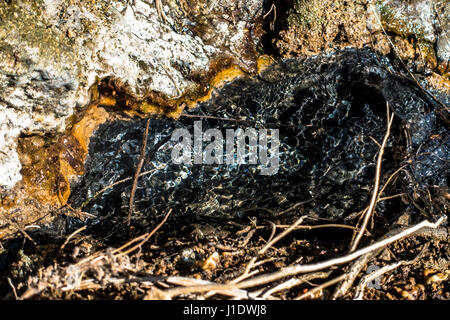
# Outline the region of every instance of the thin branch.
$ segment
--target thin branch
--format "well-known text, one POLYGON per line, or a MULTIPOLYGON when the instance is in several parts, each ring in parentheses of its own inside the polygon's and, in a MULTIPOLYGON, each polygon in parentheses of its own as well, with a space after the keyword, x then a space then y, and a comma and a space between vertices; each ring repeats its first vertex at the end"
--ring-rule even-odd
POLYGON ((245 270, 243 274, 230 282, 231 283, 237 283, 248 277, 248 275, 257 260, 258 256, 262 255, 263 254, 271 247, 277 242, 295 229, 298 225, 302 223, 307 216, 302 216, 293 223, 290 227, 285 230, 268 242, 266 244, 262 249, 260 249, 255 257, 253 257, 247 265, 245 270))
POLYGON ((383 155, 388 139, 389 139, 391 126, 394 118, 394 114, 390 115, 389 108, 389 103, 386 103, 387 111, 387 127, 385 135, 380 148, 377 160, 375 179, 372 197, 367 211, 364 217, 363 222, 351 247, 350 252, 355 251, 360 241, 363 236, 368 224, 371 217, 375 209, 379 195, 379 188, 383 155))
POLYGON ((286 213, 290 212, 294 210, 300 206, 307 204, 313 201, 315 199, 309 199, 307 200, 295 203, 294 205, 285 210, 278 212, 274 214, 274 217, 278 217, 286 213))
POLYGON ((384 267, 377 270, 363 277, 360 282, 356 289, 354 300, 362 300, 364 295, 365 288, 366 288, 368 283, 379 277, 384 274, 397 268, 404 265, 409 265, 415 263, 425 252, 429 246, 429 242, 424 245, 424 246, 420 253, 412 260, 408 261, 400 261, 384 267))
POLYGON ((399 52, 397 48, 388 35, 382 23, 381 22, 377 12, 376 13, 376 9, 373 9, 376 19, 381 28, 383 32, 383 33, 394 50, 395 53, 398 57, 400 61, 408 73, 418 86, 419 88, 429 96, 437 103, 441 105, 444 109, 448 108, 447 106, 428 91, 423 88, 423 87, 417 79, 409 69, 405 63, 402 59, 399 52))
POLYGON ((379 202, 395 198, 399 197, 404 196, 407 194, 405 193, 399 193, 401 194, 397 194, 389 196, 383 197, 378 199, 378 203, 379 202))
POLYGON ((206 115, 198 115, 182 113, 181 112, 180 117, 194 118, 207 119, 209 119, 225 121, 245 122, 248 120, 243 120, 231 118, 225 118, 212 116, 206 115))
POLYGON ((22 233, 25 238, 29 240, 36 246, 37 246, 37 244, 21 226, 11 218, 11 219, 7 217, 5 213, 1 212, 5 220, 12 224, 20 233, 22 233))
POLYGON ((12 289, 15 299, 18 300, 18 297, 16 289, 12 281, 8 276, 7 279, 7 280, 9 284, 12 289))
MULTIPOLYGON (((150 232, 139 237, 137 238, 142 238, 142 241, 136 245, 125 251, 120 253, 120 255, 126 255, 139 248, 152 237, 152 235, 158 231, 166 221, 172 212, 172 208, 170 208, 166 214, 161 222, 150 232)), ((116 253, 123 250, 124 248, 128 247, 130 243, 127 244, 119 248, 114 250, 113 253, 116 253)))
MULTIPOLYGON (((205 280, 188 278, 186 277, 175 276, 171 276, 164 280, 168 283, 184 286, 201 285, 207 285, 214 284, 213 282, 205 280)), ((243 299, 248 298, 248 293, 246 290, 238 289, 233 289, 231 290, 222 290, 215 292, 214 293, 243 299)))
MULTIPOLYGON (((349 229, 356 230, 359 228, 350 225, 340 224, 323 224, 321 225, 303 225, 297 226, 293 229, 296 230, 309 230, 325 228, 344 228, 349 229)), ((277 228, 284 229, 285 229, 291 226, 288 225, 276 225, 277 228)), ((369 234, 367 230, 365 232, 369 234)))
POLYGON ((407 165, 404 165, 399 168, 393 173, 390 176, 387 180, 383 187, 381 189, 379 195, 381 196, 384 192, 384 191, 387 187, 393 178, 395 178, 399 172, 403 170, 407 165))
MULTIPOLYGON (((148 241, 153 234, 162 227, 171 213, 173 209, 169 209, 162 221, 150 232, 142 235, 133 239, 120 247, 113 250, 112 253, 114 255, 123 255, 128 254, 133 251, 141 247, 144 243, 148 241), (125 251, 122 251, 137 242, 139 242, 138 244, 132 247, 125 251)), ((84 264, 90 263, 92 264, 102 259, 106 258, 103 252, 97 252, 75 264, 77 266, 86 265, 84 264)))
POLYGON ((335 278, 320 285, 319 286, 312 289, 300 296, 295 298, 294 300, 302 300, 309 297, 314 297, 314 294, 317 292, 321 291, 325 288, 330 286, 346 278, 347 276, 347 274, 343 274, 335 278))
POLYGON ((325 269, 329 267, 346 263, 351 261, 365 254, 386 246, 404 237, 408 236, 425 227, 436 228, 446 219, 442 216, 437 222, 432 223, 427 220, 422 221, 422 222, 399 233, 374 244, 341 257, 324 261, 319 263, 303 265, 293 265, 283 268, 276 272, 259 276, 249 280, 233 284, 224 284, 204 285, 169 289, 164 291, 165 296, 170 298, 178 295, 187 294, 230 289, 238 289, 254 287, 275 281, 283 278, 301 273, 313 272, 325 269))
POLYGON ((69 235, 63 244, 60 248, 60 250, 64 249, 64 248, 73 237, 77 234, 83 231, 88 227, 86 225, 78 229, 69 235))
POLYGON ((134 210, 134 199, 137 186, 138 179, 145 159, 146 149, 149 129, 151 118, 148 118, 147 121, 145 130, 143 135, 142 142, 141 150, 138 162, 133 181, 132 189, 131 190, 129 204, 129 208, 127 220, 127 225, 129 226, 131 222, 131 217, 134 210))
MULTIPOLYGON (((97 193, 82 204, 79 209, 83 208, 93 200, 106 191, 118 185, 131 180, 134 178, 132 177, 129 177, 122 179, 111 184, 97 192, 97 193)), ((139 177, 150 174, 159 169, 161 169, 165 166, 158 166, 158 167, 141 173, 140 172, 139 177)), ((71 209, 74 210, 76 209, 71 209)))
POLYGON ((375 257, 381 252, 382 248, 381 249, 375 250, 365 254, 360 257, 349 266, 349 270, 347 270, 345 274, 348 275, 342 281, 335 289, 331 298, 334 300, 345 295, 352 286, 355 280, 360 273, 367 265, 369 261, 375 257))
POLYGON ((331 272, 315 272, 317 273, 312 273, 301 276, 297 278, 291 278, 284 282, 279 284, 268 290, 261 296, 261 298, 266 299, 273 294, 282 291, 290 289, 294 287, 302 284, 308 281, 320 278, 325 278, 329 276, 331 272))
POLYGON ((155 4, 157 11, 159 17, 162 23, 166 23, 167 21, 167 17, 163 9, 162 1, 160 0, 155 0, 155 4))
POLYGON ((266 18, 273 10, 274 12, 274 17, 272 21, 270 23, 270 30, 274 31, 274 26, 277 16, 275 3, 272 3, 270 10, 263 16, 263 19, 267 19, 266 18))
POLYGON ((298 225, 302 223, 307 216, 303 216, 298 219, 288 228, 275 237, 264 246, 258 253, 259 255, 263 254, 271 247, 277 242, 283 238, 288 234, 294 230, 298 225))

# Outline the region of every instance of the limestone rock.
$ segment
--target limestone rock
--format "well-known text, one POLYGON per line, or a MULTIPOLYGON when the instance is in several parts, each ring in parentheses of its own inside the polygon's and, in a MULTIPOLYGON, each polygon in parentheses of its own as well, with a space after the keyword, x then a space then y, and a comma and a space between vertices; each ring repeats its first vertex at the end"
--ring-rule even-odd
POLYGON ((245 15, 237 15, 233 21, 240 27, 232 32, 222 33, 223 24, 217 23, 210 26, 211 45, 205 43, 198 35, 187 28, 181 28, 175 12, 184 9, 179 2, 164 2, 159 13, 153 0, 64 1, 60 0, 0 1, 0 188, 12 188, 21 178, 20 171, 21 167, 16 150, 18 137, 22 134, 51 134, 64 131, 69 117, 89 101, 89 89, 99 79, 111 77, 121 82, 129 93, 138 99, 142 99, 150 92, 156 92, 170 99, 181 95, 193 86, 192 75, 207 72, 212 60, 224 55, 232 55, 241 44, 246 44, 246 29, 261 13, 262 0, 239 0, 220 3, 222 10, 232 10, 237 6, 250 8, 245 15), (214 32, 222 34, 220 38, 214 37, 214 32))

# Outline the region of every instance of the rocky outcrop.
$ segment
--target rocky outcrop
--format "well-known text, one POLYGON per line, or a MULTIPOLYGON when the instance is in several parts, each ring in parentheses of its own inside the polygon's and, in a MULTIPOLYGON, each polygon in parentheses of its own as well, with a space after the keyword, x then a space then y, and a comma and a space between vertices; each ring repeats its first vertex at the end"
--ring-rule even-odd
POLYGON ((86 105, 90 98, 89 89, 102 78, 109 77, 120 83, 123 90, 137 100, 143 100, 151 94, 156 94, 167 99, 177 98, 194 87, 200 75, 208 72, 212 61, 220 58, 229 57, 245 69, 251 71, 255 64, 255 32, 254 23, 261 14, 262 0, 215 1, 211 3, 201 0, 194 6, 189 6, 183 1, 128 1, 116 0, 100 1, 62 0, 16 1, 0 1, 0 188, 11 189, 21 178, 21 164, 16 150, 18 136, 34 134, 47 135, 65 131, 71 115, 86 105))
POLYGON ((449 17, 450 8, 448 1, 436 0, 415 0, 411 1, 393 0, 336 1, 332 0, 314 0, 310 1, 294 0, 291 7, 279 8, 279 20, 274 45, 281 54, 289 56, 317 54, 322 51, 341 49, 348 46, 361 48, 366 46, 374 48, 381 54, 388 54, 392 49, 391 40, 396 47, 396 54, 408 62, 413 70, 421 72, 426 68, 437 71, 448 78, 450 50, 448 27, 450 22, 449 17))

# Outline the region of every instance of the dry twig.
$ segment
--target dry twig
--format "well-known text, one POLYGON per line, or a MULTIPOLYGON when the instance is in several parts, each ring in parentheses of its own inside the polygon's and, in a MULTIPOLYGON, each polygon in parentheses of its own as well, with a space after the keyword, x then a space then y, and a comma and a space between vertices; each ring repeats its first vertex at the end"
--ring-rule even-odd
POLYGON ((13 218, 8 218, 4 213, 0 211, 2 214, 5 220, 12 224, 24 237, 30 241, 36 246, 37 246, 37 244, 25 230, 25 229, 21 227, 18 223, 13 220, 13 218))
MULTIPOLYGON (((82 209, 93 200, 106 191, 118 185, 131 180, 134 178, 132 177, 129 177, 122 179, 111 184, 97 192, 96 194, 84 202, 78 209, 82 209)), ((158 167, 141 173, 140 172, 139 177, 150 174, 156 171, 157 170, 164 168, 164 166, 158 166, 158 167)), ((71 209, 74 210, 76 209, 71 209)), ((91 216, 94 217, 96 216, 91 216)))
POLYGON ((360 282, 356 289, 354 300, 362 300, 364 295, 364 291, 367 286, 367 284, 384 274, 397 268, 404 265, 409 265, 414 263, 422 256, 429 246, 429 242, 424 245, 424 246, 420 253, 411 261, 400 261, 384 267, 377 270, 363 277, 360 282))
MULTIPOLYGON (((120 262, 122 257, 127 258, 130 253, 142 247, 162 226, 166 222, 173 209, 169 209, 162 221, 150 232, 144 234, 128 242, 122 246, 111 251, 110 250, 97 252, 78 262, 63 269, 62 275, 65 281, 60 281, 56 284, 48 280, 39 282, 37 287, 29 287, 19 299, 28 299, 50 287, 64 291, 73 291, 89 289, 101 289, 104 283, 100 284, 96 279, 90 279, 82 280, 85 273, 89 270, 94 270, 99 267, 101 267, 106 263, 111 264, 111 262, 120 262)), ((113 278, 111 277, 104 281, 113 284, 120 284, 126 282, 132 282, 128 277, 122 278, 113 278)), ((128 271, 134 271, 129 265, 129 259, 123 259, 127 262, 123 265, 119 268, 128 271)), ((133 282, 140 282, 137 279, 133 282)))
POLYGON ((60 248, 60 250, 64 249, 64 248, 73 237, 77 234, 83 231, 88 227, 86 225, 78 229, 69 235, 65 241, 60 248))
POLYGON ((323 289, 332 285, 346 278, 347 276, 348 275, 344 274, 337 277, 318 286, 312 289, 300 296, 295 298, 294 300, 302 300, 309 297, 314 297, 315 294, 322 291, 323 289))
POLYGON ((155 4, 158 14, 159 17, 162 23, 163 21, 163 23, 167 22, 167 17, 163 9, 162 1, 160 0, 155 0, 155 4))
POLYGON ((15 299, 18 300, 18 297, 16 289, 10 278, 11 277, 7 277, 8 284, 9 284, 13 292, 15 299))
POLYGON ((133 243, 139 240, 141 240, 138 244, 130 248, 125 251, 121 251, 127 247, 132 243, 130 242, 119 248, 114 250, 113 252, 114 254, 120 252, 121 255, 126 255, 130 253, 139 248, 151 238, 153 234, 157 232, 162 226, 166 221, 172 212, 172 211, 171 207, 166 214, 161 222, 150 232, 140 236, 140 237, 136 238, 132 241, 133 243))
POLYGON ((129 204, 129 208, 127 220, 127 224, 130 225, 131 221, 131 217, 134 210, 134 199, 137 186, 138 179, 145 159, 146 149, 148 137, 149 128, 150 124, 150 118, 148 118, 142 140, 141 150, 138 162, 133 181, 132 189, 131 190, 129 204))
POLYGON ((275 30, 274 26, 277 18, 277 13, 275 3, 272 3, 272 4, 269 11, 263 16, 263 20, 264 19, 273 11, 274 11, 274 17, 272 21, 270 23, 270 30, 273 31, 275 30))
POLYGON ((304 221, 303 220, 308 216, 302 216, 288 228, 275 237, 267 243, 266 244, 260 251, 259 249, 257 256, 253 257, 247 265, 245 270, 243 274, 237 278, 231 281, 230 283, 237 283, 243 280, 244 279, 248 278, 250 270, 253 268, 258 256, 263 254, 271 247, 277 242, 280 240, 292 231, 300 224, 304 221))
POLYGON ((380 26, 383 32, 383 33, 394 50, 395 53, 406 70, 411 77, 420 89, 433 99, 436 103, 440 104, 444 109, 448 109, 448 107, 442 102, 438 99, 432 94, 423 87, 414 75, 409 69, 405 63, 401 58, 399 51, 388 35, 382 23, 381 22, 377 12, 376 13, 376 9, 374 9, 374 14, 376 18, 377 22, 380 26))
POLYGON ((288 279, 287 281, 281 283, 266 291, 260 298, 265 299, 269 298, 272 294, 289 289, 302 284, 308 281, 320 278, 327 278, 330 274, 332 272, 315 272, 317 273, 312 273, 308 274, 295 278, 288 279))
POLYGON ((350 251, 351 252, 355 251, 366 229, 370 219, 374 211, 380 194, 379 191, 380 178, 381 174, 381 169, 383 157, 384 150, 390 135, 390 131, 392 123, 394 118, 394 114, 390 115, 389 106, 386 102, 387 112, 387 127, 385 135, 378 155, 376 169, 375 179, 372 197, 368 208, 365 214, 363 222, 352 244, 350 251))
MULTIPOLYGON (((170 298, 180 295, 211 291, 250 288, 272 282, 287 277, 302 273, 313 272, 349 262, 363 255, 384 247, 400 239, 410 235, 423 228, 436 228, 446 219, 442 216, 437 222, 432 223, 427 220, 425 220, 418 224, 390 237, 375 243, 367 247, 341 257, 332 259, 317 263, 305 265, 296 264, 283 268, 276 272, 259 276, 252 279, 236 283, 193 286, 189 287, 179 287, 166 290, 164 292, 165 297, 170 298)), ((340 279, 335 282, 342 280, 340 279)))

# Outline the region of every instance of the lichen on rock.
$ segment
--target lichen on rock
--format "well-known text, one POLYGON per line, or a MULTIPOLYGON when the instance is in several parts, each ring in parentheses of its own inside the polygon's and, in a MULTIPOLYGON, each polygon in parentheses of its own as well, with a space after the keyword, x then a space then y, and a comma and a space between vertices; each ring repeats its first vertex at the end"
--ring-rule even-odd
POLYGON ((273 43, 278 51, 284 56, 307 55, 317 54, 322 51, 329 51, 349 47, 371 47, 384 55, 394 51, 402 59, 408 62, 410 67, 420 72, 427 68, 448 77, 450 48, 448 31, 450 7, 448 1, 434 0, 417 0, 409 1, 393 0, 337 1, 326 0, 322 1, 314 0, 310 1, 300 0, 295 0, 291 6, 280 15, 279 29, 273 43), (391 40, 396 49, 392 48, 391 40))
POLYGON ((309 55, 316 54, 324 50, 327 51, 348 46, 361 47, 371 43, 370 32, 367 27, 370 1, 362 1, 358 2, 338 0, 315 0, 311 1, 299 0, 295 0, 289 9, 279 8, 279 10, 285 10, 285 15, 279 14, 279 20, 284 20, 277 23, 282 26, 279 32, 279 40, 275 41, 275 45, 281 54, 290 56, 299 55, 309 55))

